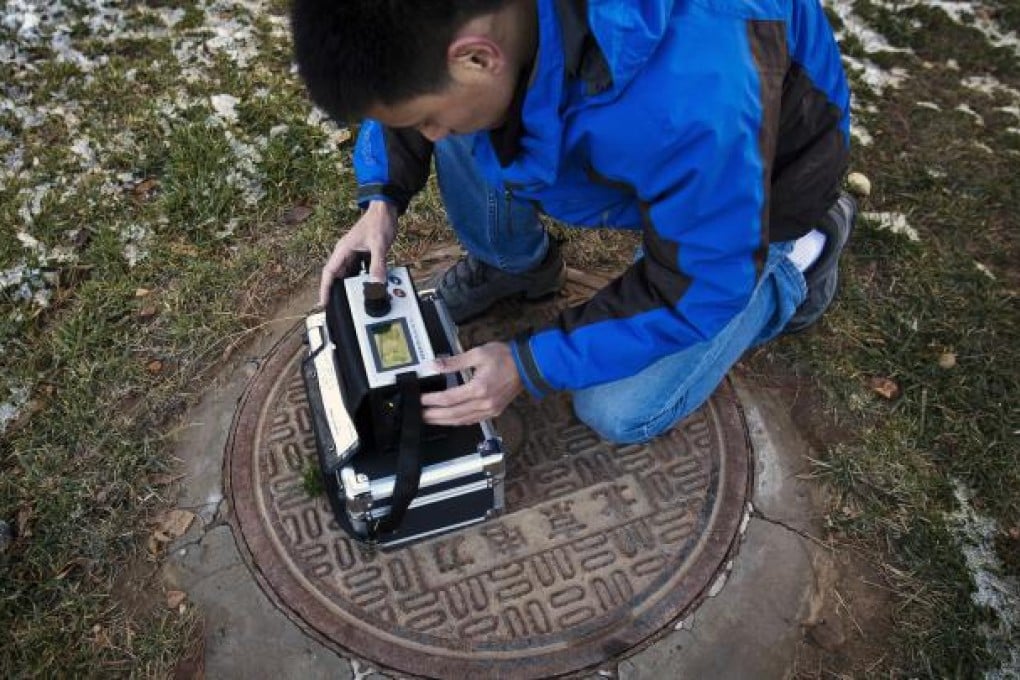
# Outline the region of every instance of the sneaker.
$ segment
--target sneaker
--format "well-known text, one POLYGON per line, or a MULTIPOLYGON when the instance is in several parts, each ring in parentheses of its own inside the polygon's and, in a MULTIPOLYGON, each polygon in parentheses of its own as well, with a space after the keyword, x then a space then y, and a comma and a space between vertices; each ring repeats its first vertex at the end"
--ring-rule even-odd
POLYGON ((542 262, 532 271, 516 274, 508 273, 487 264, 470 255, 462 258, 442 275, 437 286, 437 292, 443 300, 454 323, 462 323, 480 314, 502 299, 515 298, 535 300, 550 296, 561 290, 566 280, 566 268, 556 239, 549 239, 549 248, 542 262))
POLYGON ((857 213, 856 201, 848 193, 843 193, 830 208, 817 229, 826 235, 826 241, 820 257, 803 273, 807 284, 807 296, 784 329, 783 333, 795 333, 805 329, 817 321, 833 302, 838 286, 838 262, 854 227, 857 213))

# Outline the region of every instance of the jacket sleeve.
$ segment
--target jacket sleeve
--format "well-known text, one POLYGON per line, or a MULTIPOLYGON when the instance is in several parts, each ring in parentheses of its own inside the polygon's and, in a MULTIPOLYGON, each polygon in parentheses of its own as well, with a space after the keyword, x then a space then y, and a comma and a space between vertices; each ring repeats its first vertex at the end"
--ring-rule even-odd
POLYGON ((390 128, 368 118, 362 123, 354 152, 354 166, 358 184, 358 203, 363 209, 371 200, 383 200, 396 205, 401 213, 406 209, 410 200, 427 182, 433 144, 415 130, 390 128))
MULTIPOLYGON (((594 169, 613 168, 601 178, 628 189, 638 202, 642 216, 644 255, 585 304, 565 310, 550 326, 514 340, 511 345, 522 380, 535 397, 556 390, 573 390, 632 376, 659 359, 714 337, 747 305, 761 271, 768 249, 768 193, 782 85, 782 68, 760 81, 753 72, 732 84, 733 91, 690 106, 679 113, 656 107, 653 91, 632 110, 648 110, 650 117, 603 140, 590 152, 594 169), (655 139, 641 139, 641 129, 671 130, 655 139), (741 96, 749 84, 761 86, 761 98, 741 96)), ((710 83, 696 90, 712 92, 710 83)))

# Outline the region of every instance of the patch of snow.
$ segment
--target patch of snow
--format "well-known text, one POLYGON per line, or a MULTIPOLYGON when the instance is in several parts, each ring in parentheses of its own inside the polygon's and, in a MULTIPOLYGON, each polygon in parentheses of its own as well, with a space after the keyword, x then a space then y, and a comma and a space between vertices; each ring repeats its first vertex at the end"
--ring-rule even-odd
POLYGON ((990 155, 995 155, 995 151, 991 147, 984 143, 979 141, 975 141, 971 143, 977 149, 981 150, 990 155))
POLYGON ((961 1, 933 0, 915 0, 904 3, 896 3, 899 8, 907 8, 921 4, 925 6, 941 10, 954 21, 959 24, 970 26, 982 33, 992 46, 1010 48, 1020 57, 1020 40, 1015 31, 1004 32, 1002 28, 985 12, 976 10, 981 9, 981 5, 970 0, 961 1))
POLYGON ((851 124, 851 136, 858 141, 857 142, 863 146, 870 146, 873 141, 871 134, 862 126, 853 122, 851 124))
POLYGON ((998 93, 1002 93, 1009 97, 1012 102, 1020 103, 1020 91, 1003 83, 993 76, 987 75, 981 75, 979 76, 969 76, 962 79, 961 84, 967 88, 982 93, 991 97, 998 93))
POLYGON ((73 142, 70 148, 73 153, 79 157, 83 168, 88 169, 94 169, 97 165, 96 155, 91 146, 90 140, 84 137, 80 137, 73 142))
POLYGON ((261 155, 255 147, 240 140, 229 131, 225 131, 227 140, 236 159, 236 163, 231 168, 225 178, 227 184, 240 190, 245 204, 251 206, 256 205, 266 194, 261 181, 261 173, 257 165, 262 161, 261 155))
POLYGON ((33 187, 23 189, 19 191, 19 196, 25 196, 25 199, 18 211, 19 215, 25 224, 32 224, 36 218, 41 214, 43 201, 50 192, 53 187, 52 183, 44 183, 33 187))
MULTIPOLYGON (((867 54, 886 53, 900 53, 913 54, 911 49, 891 45, 885 37, 873 29, 854 12, 855 0, 828 0, 827 4, 840 18, 843 28, 835 34, 838 40, 842 40, 849 36, 856 38, 867 54)), ((844 65, 858 74, 861 79, 875 94, 880 96, 886 87, 898 88, 909 75, 905 69, 898 67, 887 70, 868 59, 860 59, 843 55, 844 65)))
POLYGON ((854 13, 855 0, 828 0, 827 5, 836 12, 843 24, 843 29, 838 36, 841 40, 847 34, 854 36, 861 44, 866 53, 871 54, 884 52, 913 53, 911 49, 891 46, 885 37, 875 31, 854 13))
POLYGON ((147 245, 152 235, 152 231, 147 226, 138 224, 133 224, 125 227, 120 231, 119 236, 121 241, 124 245, 122 251, 124 257, 130 267, 134 267, 141 261, 148 257, 147 245))
POLYGON ((1005 106, 1003 107, 998 107, 996 110, 1004 112, 1014 116, 1020 121, 1020 106, 1005 106))
POLYGON ((236 107, 240 100, 238 98, 228 94, 219 94, 210 96, 211 104, 215 112, 223 119, 231 123, 237 122, 238 118, 236 107))
POLYGON ((237 217, 230 219, 222 230, 215 232, 214 236, 218 239, 226 239, 233 235, 240 221, 237 217))
POLYGON ((990 279, 995 280, 997 278, 994 274, 988 267, 981 263, 975 261, 975 266, 979 271, 990 279))
POLYGON ((908 240, 916 242, 920 241, 918 232, 908 224, 906 216, 901 213, 885 212, 866 212, 861 215, 879 230, 884 230, 905 236, 908 240))
POLYGON ((29 389, 22 387, 9 389, 7 398, 0 405, 0 434, 6 431, 9 424, 16 419, 27 402, 29 395, 29 389))
POLYGON ((868 60, 863 60, 843 55, 843 62, 850 72, 854 73, 877 95, 881 95, 886 88, 897 89, 909 75, 905 69, 897 67, 887 70, 868 60))
POLYGON ((1014 636, 1020 633, 1020 584, 1003 574, 1003 569, 994 548, 994 540, 998 530, 997 522, 977 513, 971 504, 973 493, 960 480, 952 479, 953 489, 959 508, 948 517, 951 526, 954 530, 968 569, 973 580, 975 589, 971 596, 973 603, 994 612, 998 620, 996 626, 984 624, 981 632, 985 635, 987 648, 1000 663, 1000 668, 987 672, 986 677, 994 680, 1020 677, 1020 648, 1014 642, 1014 636))
POLYGON ((985 125, 983 117, 971 108, 969 105, 960 103, 955 109, 955 110, 966 114, 974 118, 977 125, 981 126, 985 125))
POLYGON ((936 111, 940 111, 941 107, 937 103, 928 101, 920 101, 915 104, 918 108, 923 108, 930 109, 936 111))

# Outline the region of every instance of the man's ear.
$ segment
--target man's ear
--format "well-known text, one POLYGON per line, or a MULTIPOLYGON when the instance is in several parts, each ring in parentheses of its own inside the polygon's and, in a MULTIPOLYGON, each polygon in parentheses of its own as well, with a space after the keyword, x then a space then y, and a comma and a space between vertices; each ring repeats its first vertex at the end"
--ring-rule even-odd
POLYGON ((447 51, 447 59, 451 74, 456 79, 460 77, 471 78, 483 75, 498 75, 504 69, 506 62, 506 57, 502 49, 493 41, 486 37, 476 35, 459 37, 451 43, 447 51))

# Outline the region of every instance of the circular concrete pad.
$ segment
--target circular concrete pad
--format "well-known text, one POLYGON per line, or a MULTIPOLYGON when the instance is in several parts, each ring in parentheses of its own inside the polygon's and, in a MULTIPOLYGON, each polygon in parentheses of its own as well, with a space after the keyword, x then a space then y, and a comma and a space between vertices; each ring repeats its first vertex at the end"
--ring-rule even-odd
MULTIPOLYGON (((517 400, 495 424, 508 449, 505 514, 481 524, 387 552, 360 545, 337 528, 325 499, 309 497, 305 481, 315 466, 314 439, 299 369, 305 350, 300 323, 276 346, 243 396, 226 449, 225 470, 235 535, 259 584, 278 606, 309 633, 333 646, 413 675, 460 677, 476 672, 488 677, 546 677, 594 666, 641 644, 697 603, 727 559, 742 520, 750 472, 750 452, 741 413, 732 389, 724 384, 705 406, 664 436, 646 445, 615 446, 603 441, 573 417, 566 395, 535 402, 526 397, 517 400)), ((527 323, 537 324, 567 304, 588 297, 604 282, 572 272, 565 295, 544 304, 508 304, 460 332, 466 346, 512 335, 527 323)))

